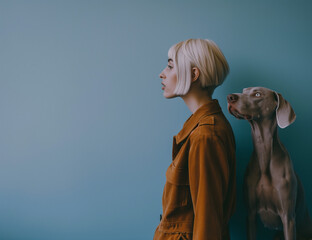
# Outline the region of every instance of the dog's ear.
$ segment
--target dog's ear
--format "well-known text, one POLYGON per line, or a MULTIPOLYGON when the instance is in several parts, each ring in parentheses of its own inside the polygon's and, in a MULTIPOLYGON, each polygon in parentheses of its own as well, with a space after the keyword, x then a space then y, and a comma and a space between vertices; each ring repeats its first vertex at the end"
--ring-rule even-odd
POLYGON ((281 128, 285 128, 295 121, 296 117, 296 115, 290 104, 282 97, 282 95, 276 92, 274 92, 276 96, 277 100, 276 117, 278 126, 281 128))

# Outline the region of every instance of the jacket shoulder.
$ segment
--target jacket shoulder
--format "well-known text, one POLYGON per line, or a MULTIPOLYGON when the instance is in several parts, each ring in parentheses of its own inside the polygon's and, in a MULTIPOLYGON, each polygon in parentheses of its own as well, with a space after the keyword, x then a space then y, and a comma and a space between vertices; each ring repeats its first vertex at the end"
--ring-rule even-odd
POLYGON ((207 115, 209 116, 205 116, 200 119, 198 126, 207 125, 215 125, 215 116, 211 115, 207 115))
POLYGON ((216 139, 216 138, 225 142, 229 141, 229 138, 230 140, 235 142, 233 132, 231 126, 225 116, 221 113, 219 114, 210 115, 202 117, 200 120, 197 127, 194 129, 190 135, 190 140, 194 142, 194 141, 205 138, 208 140, 209 139, 216 139))

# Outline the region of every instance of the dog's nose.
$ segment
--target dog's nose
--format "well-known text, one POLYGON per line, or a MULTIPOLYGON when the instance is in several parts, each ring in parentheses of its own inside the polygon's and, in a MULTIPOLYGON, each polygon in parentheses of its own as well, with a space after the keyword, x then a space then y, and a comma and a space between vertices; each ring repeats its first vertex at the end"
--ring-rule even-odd
POLYGON ((233 103, 237 101, 238 100, 238 96, 235 94, 230 94, 227 96, 227 100, 229 103, 233 103))

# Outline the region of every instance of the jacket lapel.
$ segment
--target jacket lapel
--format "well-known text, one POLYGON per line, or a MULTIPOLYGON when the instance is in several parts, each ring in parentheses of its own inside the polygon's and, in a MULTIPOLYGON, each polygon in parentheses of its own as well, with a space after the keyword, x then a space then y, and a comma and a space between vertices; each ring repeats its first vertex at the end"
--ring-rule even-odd
POLYGON ((187 119, 179 133, 173 137, 173 150, 172 154, 173 160, 183 144, 184 142, 193 130, 198 126, 200 119, 208 115, 211 115, 221 111, 221 109, 217 99, 214 99, 209 102, 205 104, 200 107, 187 119))

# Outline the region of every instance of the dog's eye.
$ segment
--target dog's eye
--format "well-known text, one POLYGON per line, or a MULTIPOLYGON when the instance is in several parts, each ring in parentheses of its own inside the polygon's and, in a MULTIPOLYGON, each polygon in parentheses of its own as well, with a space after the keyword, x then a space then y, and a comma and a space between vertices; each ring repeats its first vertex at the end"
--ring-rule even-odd
POLYGON ((256 97, 260 97, 261 95, 260 91, 259 93, 258 91, 255 95, 256 97))

